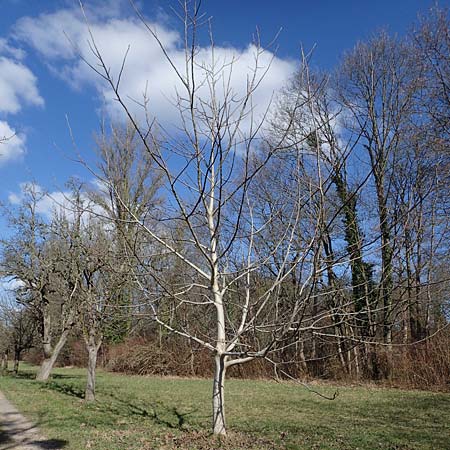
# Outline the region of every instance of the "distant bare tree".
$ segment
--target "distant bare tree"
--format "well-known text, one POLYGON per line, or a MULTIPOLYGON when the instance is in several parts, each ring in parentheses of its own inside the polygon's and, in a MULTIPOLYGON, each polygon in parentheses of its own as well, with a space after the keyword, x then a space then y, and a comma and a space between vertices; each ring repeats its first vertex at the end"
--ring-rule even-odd
POLYGON ((94 204, 102 210, 103 220, 109 221, 114 230, 111 238, 115 243, 116 262, 120 263, 114 268, 116 285, 121 287, 114 295, 116 321, 110 321, 109 336, 110 341, 120 340, 129 333, 131 328, 133 300, 135 296, 135 288, 130 277, 130 264, 135 266, 136 262, 133 256, 133 249, 139 245, 139 240, 143 230, 136 224, 135 217, 147 223, 156 218, 151 216, 155 213, 162 200, 159 192, 161 185, 161 175, 155 168, 155 163, 144 147, 133 126, 129 122, 127 125, 115 124, 111 126, 109 131, 105 126, 97 138, 97 143, 99 160, 97 177, 100 185, 90 190, 87 194, 94 204))
POLYGON ((2 299, 0 306, 0 321, 5 334, 2 338, 3 344, 10 350, 14 358, 13 372, 17 374, 19 369, 22 353, 34 347, 38 344, 38 322, 36 317, 31 309, 18 303, 15 299, 6 297, 2 299))
POLYGON ((25 190, 21 205, 16 209, 9 212, 10 225, 14 232, 11 238, 2 240, 2 254, 1 269, 2 275, 17 281, 19 285, 17 292, 21 302, 33 311, 38 318, 44 357, 41 367, 36 378, 41 381, 46 381, 57 358, 74 326, 76 317, 76 310, 74 294, 77 286, 75 280, 70 277, 70 268, 65 263, 72 248, 69 241, 64 240, 63 231, 60 227, 56 215, 51 225, 45 221, 38 211, 38 203, 45 195, 35 184, 29 184, 25 190), (56 337, 56 344, 52 343, 56 337))
MULTIPOLYGON (((360 364, 354 341, 348 341, 348 337, 355 339, 375 339, 374 328, 376 324, 372 313, 374 297, 371 266, 364 259, 364 236, 358 210, 358 201, 362 191, 367 185, 368 177, 364 176, 359 179, 353 171, 354 152, 360 141, 361 133, 344 133, 345 110, 339 102, 333 84, 334 80, 329 74, 312 71, 308 66, 309 55, 304 55, 300 69, 289 84, 284 90, 273 125, 275 134, 288 117, 292 117, 293 123, 290 140, 302 142, 302 150, 305 160, 310 152, 320 154, 320 166, 305 166, 305 177, 315 177, 320 169, 322 176, 329 178, 329 187, 333 188, 324 193, 326 198, 325 213, 322 219, 322 252, 321 263, 325 269, 325 274, 322 284, 326 283, 327 287, 322 290, 320 297, 328 297, 326 309, 330 310, 341 366, 347 372, 351 372, 353 364, 356 375, 360 375, 360 364), (348 297, 346 290, 347 283, 342 280, 342 275, 337 275, 347 263, 350 269, 352 297, 348 297), (337 237, 341 238, 341 227, 346 246, 345 251, 337 241, 337 237), (301 108, 295 107, 299 96, 303 99, 301 108)), ((312 338, 314 348, 316 347, 315 340, 321 333, 317 332, 312 338)), ((331 327, 324 332, 327 336, 332 331, 331 327)), ((313 351, 312 357, 316 359, 317 353, 313 351)))
POLYGON ((69 263, 72 268, 72 276, 78 280, 76 292, 77 304, 77 326, 83 336, 88 356, 87 379, 85 393, 85 401, 95 401, 96 371, 98 352, 105 338, 106 331, 111 319, 117 316, 115 308, 128 306, 118 304, 117 299, 121 292, 123 281, 123 271, 117 263, 117 257, 120 253, 116 252, 117 248, 116 236, 111 229, 111 222, 109 218, 105 219, 92 214, 91 203, 82 190, 82 185, 73 186, 70 206, 66 213, 69 217, 66 218, 67 232, 73 245, 69 263))
MULTIPOLYGON (((427 111, 429 86, 429 78, 416 49, 407 38, 399 39, 381 33, 347 53, 337 71, 331 74, 312 72, 307 66, 302 66, 283 94, 274 123, 275 134, 289 116, 293 118, 289 139, 301 143, 305 161, 311 149, 320 154, 321 167, 305 166, 305 177, 316 177, 319 169, 324 177, 330 177, 332 188, 326 194, 322 239, 323 255, 319 264, 326 268, 326 275, 319 280, 322 287, 316 295, 320 298, 328 298, 328 303, 318 300, 315 306, 329 312, 331 318, 329 326, 315 332, 307 347, 302 343, 302 360, 308 352, 313 361, 336 352, 342 367, 349 375, 377 377, 391 366, 392 361, 378 361, 382 346, 392 349, 392 343, 408 344, 421 341, 437 330, 431 325, 431 291, 436 291, 438 282, 432 274, 434 266, 442 264, 439 254, 444 251, 449 226, 445 212, 445 164, 442 149, 442 136, 437 140, 432 117, 427 111), (317 354, 317 340, 326 340, 328 348, 321 355, 317 354), (348 271, 351 277, 352 297, 348 295, 348 271), (376 204, 377 224, 373 221, 376 204), (330 346, 333 336, 336 344, 330 346), (299 95, 303 100, 299 108, 299 95)), ((445 289, 445 279, 441 279, 439 286, 445 289)))
POLYGON ((416 77, 415 63, 409 46, 404 42, 390 37, 384 32, 365 43, 359 43, 354 50, 346 55, 339 70, 338 92, 343 106, 349 115, 347 123, 350 130, 360 137, 360 143, 367 153, 375 190, 380 234, 379 247, 381 255, 381 272, 378 292, 382 305, 384 329, 383 337, 386 344, 392 343, 392 325, 394 321, 393 276, 393 260, 395 249, 393 230, 395 226, 395 206, 392 202, 392 184, 396 176, 395 167, 405 144, 403 136, 408 130, 414 109, 414 100, 420 86, 421 79, 416 77))
POLYGON ((416 52, 416 62, 418 66, 422 68, 425 82, 425 94, 422 98, 425 104, 426 111, 432 117, 432 123, 435 135, 445 139, 448 143, 450 136, 450 31, 448 13, 448 9, 440 9, 434 6, 428 15, 422 17, 418 25, 412 34, 416 52))

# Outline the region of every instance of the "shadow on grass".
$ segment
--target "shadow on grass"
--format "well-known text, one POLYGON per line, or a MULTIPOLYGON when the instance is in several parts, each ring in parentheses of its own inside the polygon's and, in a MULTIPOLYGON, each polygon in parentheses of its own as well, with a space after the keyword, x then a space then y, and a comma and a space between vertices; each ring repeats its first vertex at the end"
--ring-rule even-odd
MULTIPOLYGON (((129 400, 120 397, 119 395, 108 393, 107 396, 111 399, 111 403, 98 400, 91 404, 98 410, 107 415, 119 416, 125 418, 134 416, 149 419, 156 424, 166 428, 186 431, 187 417, 198 412, 194 410, 184 413, 180 412, 176 407, 169 407, 159 403, 151 404, 145 407, 129 400)), ((84 391, 80 388, 70 384, 51 381, 41 386, 41 389, 47 389, 78 399, 84 399, 84 391)))
POLYGON ((64 383, 60 383, 53 381, 49 381, 41 386, 41 389, 48 389, 70 396, 81 399, 85 398, 84 397, 84 393, 81 389, 69 384, 64 383))
POLYGON ((34 380, 36 376, 37 375, 33 372, 25 372, 20 371, 16 374, 13 374, 13 372, 8 373, 8 376, 15 378, 27 380, 34 380))
POLYGON ((73 379, 79 379, 83 378, 83 375, 79 374, 78 375, 72 374, 61 374, 55 373, 51 375, 51 378, 55 380, 62 379, 60 380, 73 379))
MULTIPOLYGON (((11 372, 13 371, 8 371, 6 375, 9 377, 18 379, 29 380, 35 380, 36 378, 36 372, 31 370, 29 371, 20 371, 17 373, 11 372)), ((51 374, 50 380, 56 380, 81 379, 83 375, 74 375, 60 374, 54 373, 56 374, 51 374)))
POLYGON ((65 440, 55 439, 41 439, 37 433, 37 424, 24 423, 18 415, 17 413, 5 412, 1 414, 0 425, 0 446, 2 450, 30 448, 43 450, 48 449, 63 449, 69 443, 65 440))
POLYGON ((184 427, 186 423, 186 418, 198 410, 194 410, 186 413, 180 413, 176 407, 168 407, 159 403, 154 405, 151 404, 147 407, 143 407, 127 400, 125 400, 116 395, 109 394, 110 398, 115 402, 115 405, 109 405, 109 410, 117 414, 127 416, 132 415, 139 416, 151 419, 155 423, 170 429, 176 429, 186 431, 184 427), (174 419, 173 421, 164 418, 164 415, 174 419))

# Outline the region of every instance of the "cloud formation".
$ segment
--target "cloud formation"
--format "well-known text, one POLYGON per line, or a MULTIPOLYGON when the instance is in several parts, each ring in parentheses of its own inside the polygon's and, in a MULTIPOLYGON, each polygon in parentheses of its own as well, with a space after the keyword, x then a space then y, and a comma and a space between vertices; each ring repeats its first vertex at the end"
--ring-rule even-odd
POLYGON ((4 38, 0 38, 0 54, 4 55, 8 55, 11 56, 17 60, 21 60, 25 58, 25 53, 23 49, 16 48, 11 45, 8 41, 8 40, 4 38))
POLYGON ((28 105, 35 106, 44 106, 44 101, 39 92, 37 85, 37 79, 30 69, 24 65, 23 60, 25 56, 24 51, 13 46, 4 38, 0 38, 0 115, 4 117, 4 120, 0 120, 0 167, 9 161, 20 159, 26 153, 26 137, 23 132, 19 133, 16 130, 6 119, 7 116, 16 114, 21 111, 23 107, 28 105))
POLYGON ((0 167, 9 161, 21 158, 26 152, 26 139, 25 135, 20 133, 18 135, 15 130, 5 121, 0 121, 0 167))
POLYGON ((37 80, 33 73, 24 65, 20 62, 18 62, 4 56, 0 56, 0 112, 14 114, 20 111, 24 104, 39 106, 43 106, 44 100, 40 95, 37 86, 37 80))
MULTIPOLYGON (((173 68, 164 56, 159 45, 137 17, 121 14, 120 2, 113 2, 117 8, 91 8, 87 13, 90 28, 96 44, 114 80, 118 79, 124 56, 128 52, 120 90, 133 114, 142 114, 143 93, 148 96, 148 106, 150 114, 164 124, 173 123, 179 120, 177 108, 173 106, 178 92, 183 97, 183 87, 173 68)), ((15 38, 30 45, 58 70, 69 84, 79 88, 85 85, 94 86, 111 115, 119 114, 119 106, 114 100, 111 90, 79 57, 98 67, 98 63, 92 52, 88 27, 81 12, 76 9, 63 9, 55 12, 20 19, 15 28, 15 38)), ((218 99, 223 95, 229 82, 234 101, 245 96, 249 80, 255 68, 257 49, 254 45, 238 48, 215 46, 213 62, 212 57, 212 48, 206 45, 197 47, 195 73, 199 98, 208 101, 211 86, 205 81, 207 70, 213 67, 221 73, 215 88, 218 99)), ((293 61, 280 59, 268 50, 258 57, 257 78, 263 78, 251 105, 255 117, 261 117, 270 103, 275 90, 296 70, 293 61)), ((186 68, 185 54, 182 36, 163 22, 148 21, 149 26, 154 30, 177 69, 184 77, 186 68)))

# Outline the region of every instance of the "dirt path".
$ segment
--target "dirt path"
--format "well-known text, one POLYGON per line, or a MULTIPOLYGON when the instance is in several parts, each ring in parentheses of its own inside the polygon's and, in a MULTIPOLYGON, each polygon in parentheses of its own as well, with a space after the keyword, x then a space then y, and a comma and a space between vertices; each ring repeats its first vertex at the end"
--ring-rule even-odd
POLYGON ((64 449, 67 443, 63 441, 45 439, 39 432, 37 426, 28 420, 22 415, 18 411, 5 397, 0 391, 0 449, 3 450, 11 449, 18 450, 58 449, 64 449))

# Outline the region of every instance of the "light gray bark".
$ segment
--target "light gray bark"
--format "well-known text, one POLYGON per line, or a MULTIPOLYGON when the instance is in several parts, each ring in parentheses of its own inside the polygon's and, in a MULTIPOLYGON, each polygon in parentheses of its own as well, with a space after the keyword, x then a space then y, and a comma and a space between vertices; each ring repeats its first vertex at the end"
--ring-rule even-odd
MULTIPOLYGON (((52 369, 59 355, 67 340, 69 334, 69 330, 64 330, 59 339, 56 345, 50 353, 50 356, 46 357, 42 363, 35 380, 42 381, 47 381, 50 375, 52 369)), ((47 348, 48 351, 48 345, 47 348)))
POLYGON ((213 433, 216 435, 226 435, 226 427, 224 403, 224 384, 226 368, 225 365, 225 356, 217 354, 215 357, 215 369, 213 387, 213 433))
POLYGON ((86 341, 86 345, 88 353, 87 379, 85 393, 85 400, 89 402, 91 401, 95 401, 96 385, 96 369, 98 353, 101 345, 101 341, 96 343, 94 339, 90 339, 86 341))
POLYGON ((49 377, 54 364, 53 358, 51 357, 49 358, 45 358, 41 364, 41 365, 36 377, 36 380, 41 381, 47 381, 49 377))

